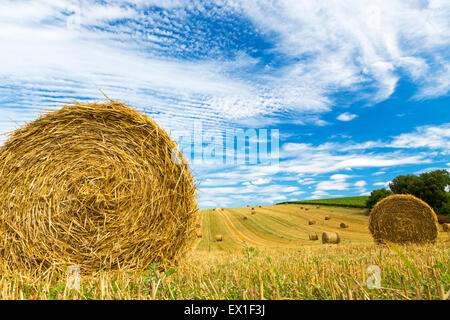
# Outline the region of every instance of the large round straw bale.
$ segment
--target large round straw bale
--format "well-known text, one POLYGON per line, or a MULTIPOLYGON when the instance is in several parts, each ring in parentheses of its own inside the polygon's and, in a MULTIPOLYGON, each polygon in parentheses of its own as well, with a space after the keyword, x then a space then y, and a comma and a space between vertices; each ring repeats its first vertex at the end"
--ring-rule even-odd
POLYGON ((322 237, 322 243, 338 244, 340 241, 340 237, 338 233, 336 232, 323 232, 322 237))
POLYGON ((388 241, 396 243, 417 243, 434 242, 438 236, 437 220, 436 215, 431 207, 421 200, 411 195, 406 195, 396 194, 385 198, 378 202, 370 212, 369 221, 369 228, 375 241, 380 242, 388 241))
POLYGON ((165 265, 172 265, 189 250, 196 235, 195 228, 198 216, 195 195, 196 189, 187 162, 168 134, 146 115, 142 114, 120 102, 111 101, 104 103, 75 103, 44 115, 12 133, 0 150, 0 260, 16 270, 35 270, 51 267, 62 269, 67 265, 78 265, 84 273, 104 269, 142 269, 155 262, 165 265))
POLYGON ((223 236, 221 234, 217 234, 215 237, 215 239, 218 243, 219 242, 223 241, 223 236))

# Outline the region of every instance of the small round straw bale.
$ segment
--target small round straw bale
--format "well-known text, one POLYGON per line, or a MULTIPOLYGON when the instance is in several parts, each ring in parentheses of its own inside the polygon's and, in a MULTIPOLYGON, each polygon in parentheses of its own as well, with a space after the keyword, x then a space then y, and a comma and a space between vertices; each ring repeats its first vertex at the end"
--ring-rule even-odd
POLYGON ((443 223, 442 226, 443 231, 446 232, 450 232, 450 224, 448 223, 443 223))
POLYGON ((249 218, 245 216, 244 215, 243 220, 247 220, 249 218))
POLYGON ((317 209, 320 209, 320 206, 316 206, 317 209))
POLYGON ((348 224, 347 224, 343 222, 341 223, 340 224, 340 228, 348 228, 349 227, 348 224))
POLYGON ((195 186, 187 162, 170 136, 145 114, 140 113, 120 102, 110 101, 104 103, 74 103, 43 115, 12 133, 0 150, 0 248, 0 259, 11 271, 44 270, 51 267, 62 270, 68 265, 77 265, 84 274, 103 269, 140 270, 155 262, 165 265, 173 264, 187 253, 196 237, 195 226, 198 220, 195 186), (11 202, 15 204, 13 208, 8 207, 11 202))
POLYGON ((306 208, 305 207, 305 211, 308 211, 310 209, 306 208))
POLYGON ((316 224, 316 221, 314 220, 309 220, 308 223, 308 225, 312 225, 316 224))
POLYGON ((314 240, 318 240, 318 236, 315 232, 315 234, 309 234, 309 240, 316 241, 314 240))
POLYGON ((329 220, 332 219, 328 216, 325 216, 324 218, 325 220, 329 220))
POLYGON ((436 215, 431 207, 423 201, 411 195, 404 195, 396 194, 385 198, 378 202, 370 212, 369 221, 369 229, 375 241, 381 243, 388 241, 396 243, 420 243, 435 242, 438 234, 437 221, 436 215))
POLYGON ((323 232, 322 237, 322 243, 326 243, 337 244, 340 242, 340 237, 338 233, 336 232, 323 232))
POLYGON ((218 242, 224 241, 223 240, 223 239, 222 235, 218 234, 215 236, 215 240, 218 242))

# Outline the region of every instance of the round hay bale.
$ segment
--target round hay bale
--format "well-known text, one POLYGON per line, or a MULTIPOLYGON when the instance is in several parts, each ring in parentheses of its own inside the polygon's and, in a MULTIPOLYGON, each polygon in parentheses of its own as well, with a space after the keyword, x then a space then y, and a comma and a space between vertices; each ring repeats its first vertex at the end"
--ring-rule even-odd
POLYGON ((223 239, 222 235, 219 234, 215 236, 215 240, 218 242, 224 241, 223 240, 223 239))
POLYGON ((348 224, 347 224, 343 222, 341 223, 340 224, 340 228, 348 228, 349 227, 348 224))
POLYGON ((308 225, 312 225, 316 224, 316 221, 312 220, 309 220, 308 223, 308 225))
POLYGON ((320 206, 316 206, 317 209, 320 209, 320 206))
POLYGON ((325 216, 324 219, 325 220, 329 220, 332 219, 328 216, 325 216))
POLYGON ((436 215, 431 207, 423 201, 411 195, 406 195, 396 194, 385 198, 378 202, 370 212, 369 221, 369 229, 376 242, 382 243, 386 241, 397 243, 418 243, 435 242, 438 234, 437 221, 436 215))
POLYGON ((195 186, 186 160, 168 134, 146 115, 142 114, 120 102, 110 101, 104 103, 73 103, 56 111, 45 114, 12 133, 0 150, 0 259, 12 270, 37 270, 50 267, 63 270, 65 265, 76 265, 84 272, 93 272, 103 269, 140 270, 157 261, 161 265, 172 265, 187 253, 196 237, 195 228, 198 219, 195 186))
POLYGON ((448 223, 443 223, 442 226, 443 231, 446 232, 450 232, 450 224, 448 223))
POLYGON ((252 210, 254 211, 251 211, 252 216, 253 215, 256 214, 256 211, 252 210))
POLYGON ((243 220, 248 220, 248 217, 245 216, 244 215, 243 220))
POLYGON ((307 211, 310 209, 306 208, 303 210, 307 211))
POLYGON ((322 237, 322 243, 324 244, 328 243, 332 244, 336 244, 340 243, 340 237, 338 233, 336 232, 323 232, 322 237))
POLYGON ((318 240, 318 236, 315 232, 315 234, 309 234, 309 240, 315 241, 318 240))

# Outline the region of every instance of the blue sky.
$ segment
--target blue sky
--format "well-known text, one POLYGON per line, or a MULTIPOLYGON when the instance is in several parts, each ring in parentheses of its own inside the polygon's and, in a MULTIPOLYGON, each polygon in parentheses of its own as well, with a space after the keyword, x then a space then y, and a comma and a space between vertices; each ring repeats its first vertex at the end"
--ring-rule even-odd
POLYGON ((445 0, 427 1, 357 0, 349 1, 262 1, 240 0, 218 1, 98 1, 88 0, 72 1, 50 0, 18 1, 1 0, 0 8, 0 132, 10 131, 24 122, 34 120, 41 109, 58 108, 62 99, 103 100, 101 89, 111 98, 122 100, 150 115, 175 138, 181 131, 192 134, 196 123, 201 123, 204 135, 220 136, 232 129, 266 129, 279 131, 279 160, 277 164, 213 164, 205 162, 190 163, 199 188, 199 204, 202 208, 218 206, 241 206, 249 204, 268 204, 289 200, 361 195, 384 186, 397 175, 450 168, 450 2, 445 0))

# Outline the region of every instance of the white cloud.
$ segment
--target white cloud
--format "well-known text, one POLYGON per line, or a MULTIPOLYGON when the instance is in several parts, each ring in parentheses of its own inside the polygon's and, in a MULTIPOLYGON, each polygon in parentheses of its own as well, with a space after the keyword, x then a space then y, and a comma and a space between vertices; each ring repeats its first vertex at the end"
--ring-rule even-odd
POLYGON ((343 113, 338 116, 337 119, 341 121, 347 122, 352 120, 358 116, 356 114, 352 114, 347 112, 345 113, 343 113))
POLYGON ((417 128, 415 132, 402 134, 394 138, 389 146, 395 148, 420 148, 441 149, 446 152, 450 152, 450 123, 449 123, 438 126, 425 126, 417 128))
POLYGON ((373 183, 374 186, 377 186, 388 187, 391 182, 392 181, 389 181, 385 182, 381 182, 373 183))
POLYGON ((259 177, 261 178, 256 179, 250 182, 254 185, 261 185, 270 183, 272 179, 270 178, 265 178, 259 177))
POLYGON ((331 176, 330 179, 335 180, 345 180, 351 177, 351 176, 343 174, 335 174, 331 176))
POLYGON ((363 187, 367 185, 366 181, 360 180, 361 181, 357 181, 354 185, 354 186, 362 188, 363 187))
POLYGON ((298 82, 309 80, 309 75, 314 74, 315 83, 321 83, 324 88, 328 86, 343 88, 355 87, 359 84, 371 85, 377 90, 367 95, 375 102, 386 99, 393 93, 399 78, 399 70, 407 73, 410 79, 425 87, 421 96, 433 96, 448 92, 448 74, 445 67, 449 63, 443 57, 448 48, 450 31, 450 6, 448 1, 431 1, 425 4, 419 1, 404 1, 376 0, 369 3, 358 1, 324 1, 305 2, 293 0, 261 2, 242 1, 247 14, 264 30, 270 30, 280 35, 282 41, 278 45, 279 50, 292 56, 309 55, 310 60, 298 62, 298 82), (439 88, 432 92, 432 83, 440 83, 439 88))

